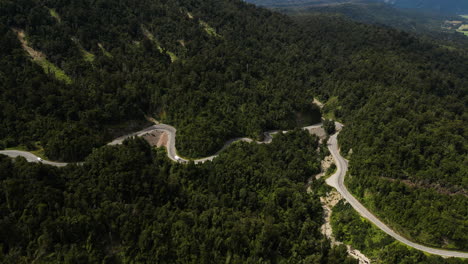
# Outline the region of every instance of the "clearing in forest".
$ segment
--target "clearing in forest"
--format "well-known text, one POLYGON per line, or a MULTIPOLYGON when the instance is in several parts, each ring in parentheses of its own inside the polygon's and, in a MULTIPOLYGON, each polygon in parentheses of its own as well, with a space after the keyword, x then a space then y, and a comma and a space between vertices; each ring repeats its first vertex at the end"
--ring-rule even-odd
POLYGON ((201 20, 199 22, 202 27, 203 27, 207 34, 214 37, 221 38, 221 34, 220 36, 213 27, 212 27, 207 23, 201 20))
POLYGON ((98 43, 98 47, 100 48, 104 55, 105 56, 109 58, 112 58, 113 57, 112 54, 107 51, 101 43, 98 43))
POLYGON ((61 69, 46 59, 46 55, 39 51, 34 50, 33 48, 29 46, 26 39, 26 35, 24 31, 19 29, 13 29, 22 45, 23 49, 30 55, 33 61, 43 68, 44 72, 52 74, 56 77, 55 78, 68 84, 72 84, 72 79, 61 69))
POLYGON ((465 25, 460 26, 457 31, 463 33, 467 36, 468 36, 468 24, 463 24, 465 25))
POLYGON ((81 44, 79 43, 78 39, 74 38, 71 38, 74 43, 75 43, 82 54, 83 55, 83 59, 88 62, 91 63, 95 60, 95 55, 85 50, 81 44))
POLYGON ((50 15, 57 20, 58 23, 61 23, 61 19, 59 15, 56 11, 55 9, 48 8, 50 15))
POLYGON ((141 25, 141 28, 144 35, 146 37, 154 43, 159 51, 166 54, 170 57, 172 63, 178 60, 178 58, 176 54, 172 52, 165 50, 162 48, 159 42, 149 30, 143 25, 141 25))

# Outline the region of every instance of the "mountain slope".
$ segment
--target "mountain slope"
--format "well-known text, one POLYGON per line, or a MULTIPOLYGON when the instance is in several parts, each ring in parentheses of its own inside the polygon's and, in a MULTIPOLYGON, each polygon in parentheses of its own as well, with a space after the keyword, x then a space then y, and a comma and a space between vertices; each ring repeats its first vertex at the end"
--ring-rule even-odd
POLYGON ((24 1, 2 1, 2 32, 7 45, 3 55, 5 68, 2 105, 7 108, 2 113, 1 138, 8 138, 6 146, 41 141, 49 157, 53 159, 80 160, 94 147, 102 144, 111 137, 101 133, 107 128, 127 120, 142 119, 145 114, 176 126, 180 132, 177 144, 183 155, 193 157, 211 154, 218 150, 226 139, 236 136, 258 137, 265 130, 298 126, 294 117, 301 114, 309 124, 319 121, 318 111, 311 105, 312 95, 303 94, 301 82, 288 70, 282 73, 280 69, 292 69, 296 39, 300 36, 288 25, 292 23, 282 16, 235 1, 222 2, 190 1, 172 2, 150 1, 120 1, 118 5, 111 1, 24 1), (23 29, 31 47, 44 54, 49 62, 69 76, 73 82, 66 85, 29 62, 28 54, 23 53, 12 29, 23 29), (60 22, 49 13, 52 9, 60 16, 60 22), (19 85, 23 90, 13 89, 19 85), (284 39, 284 45, 278 45, 284 39))
POLYGON ((112 137, 111 132, 123 123, 142 119, 147 114, 178 128, 177 147, 184 156, 205 156, 218 150, 225 140, 237 136, 260 137, 263 130, 295 127, 307 116, 310 123, 318 121, 317 109, 310 104, 314 95, 326 102, 325 113, 340 119, 346 126, 339 139, 343 152, 351 156, 349 187, 370 209, 404 235, 431 246, 464 249, 468 246, 467 227, 467 118, 468 57, 466 50, 436 43, 393 29, 355 23, 335 15, 312 15, 293 19, 238 1, 191 0, 177 1, 148 0, 144 1, 49 1, 1 1, 0 52, 0 144, 9 147, 22 144, 32 148, 39 141, 45 149, 46 155, 53 159, 80 160, 112 137), (52 67, 43 67, 25 51, 16 33, 22 31, 30 48, 43 54, 52 67), (69 83, 61 81, 50 69, 59 69, 71 79, 69 83))
POLYGON ((399 232, 431 246, 466 249, 466 210, 468 203, 466 196, 468 169, 465 162, 467 156, 466 123, 467 82, 464 71, 468 70, 464 52, 447 52, 445 48, 433 46, 405 33, 383 28, 377 30, 372 26, 360 24, 348 24, 344 27, 339 17, 307 16, 299 19, 308 30, 307 34, 328 45, 316 48, 321 51, 318 60, 324 64, 311 66, 318 72, 310 80, 315 83, 316 90, 326 102, 325 111, 343 120, 346 126, 339 138, 342 153, 350 156, 350 175, 347 179, 348 185, 354 194, 382 219, 394 226, 399 232), (326 73, 327 69, 332 70, 331 77, 326 73), (445 240, 450 235, 452 242, 445 240), (321 75, 329 76, 324 80, 321 75))

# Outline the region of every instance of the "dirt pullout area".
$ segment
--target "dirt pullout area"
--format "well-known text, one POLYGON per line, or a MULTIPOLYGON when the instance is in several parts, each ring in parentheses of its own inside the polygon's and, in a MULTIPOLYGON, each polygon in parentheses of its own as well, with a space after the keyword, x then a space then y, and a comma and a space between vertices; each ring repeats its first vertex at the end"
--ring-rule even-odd
MULTIPOLYGON (((324 217, 324 223, 321 227, 322 234, 326 236, 331 242, 332 246, 337 245, 344 244, 336 240, 333 234, 331 223, 331 215, 333 207, 343 198, 336 190, 333 190, 324 197, 320 198, 324 212, 323 219, 324 217)), ((371 263, 369 259, 357 249, 353 249, 350 245, 346 245, 348 253, 350 256, 358 260, 360 264, 369 264, 371 263)))
POLYGON ((151 146, 160 147, 167 147, 168 141, 169 138, 168 133, 160 131, 152 131, 142 136, 142 138, 146 140, 151 146))
POLYGON ((315 135, 320 139, 320 143, 321 143, 326 139, 327 135, 323 127, 317 127, 313 128, 309 128, 306 130, 308 130, 310 134, 315 135))

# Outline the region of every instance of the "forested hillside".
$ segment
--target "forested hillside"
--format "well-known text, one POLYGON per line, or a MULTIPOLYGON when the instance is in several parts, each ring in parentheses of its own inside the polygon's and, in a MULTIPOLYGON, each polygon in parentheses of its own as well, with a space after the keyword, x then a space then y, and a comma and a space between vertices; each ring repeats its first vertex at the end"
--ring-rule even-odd
POLYGON ((416 263, 421 264, 464 263, 468 263, 467 259, 444 259, 441 257, 425 254, 420 251, 410 248, 400 243, 367 221, 362 219, 354 209, 348 204, 342 201, 333 208, 332 219, 333 232, 338 240, 350 245, 362 252, 371 259, 372 263, 416 263))
MULTIPOLYGON (((425 39, 394 29, 356 23, 334 15, 310 15, 292 18, 253 6, 238 0, 184 0, 174 1, 152 0, 135 1, 87 0, 5 0, 0 3, 0 147, 17 147, 23 145, 32 149, 40 143, 49 159, 80 160, 115 136, 115 131, 129 123, 139 124, 146 115, 175 126, 177 130, 177 148, 184 157, 201 157, 216 152, 227 139, 238 136, 258 137, 266 129, 291 128, 320 121, 318 111, 311 103, 314 96, 326 102, 324 113, 345 123, 339 139, 342 152, 350 158, 350 176, 347 183, 356 196, 383 220, 405 236, 431 246, 466 250, 468 243, 468 174, 467 149, 468 57, 466 49, 443 42, 425 39)), ((150 151, 140 157, 147 162, 134 167, 124 156, 138 155, 122 147, 121 159, 107 168, 105 152, 112 150, 105 148, 88 158, 90 164, 97 164, 98 169, 73 167, 58 171, 49 168, 4 160, 3 178, 18 179, 53 175, 61 186, 39 190, 34 199, 19 192, 17 199, 36 203, 42 195, 61 194, 63 190, 93 185, 89 182, 106 176, 109 169, 120 168, 124 179, 156 176, 148 171, 167 171, 168 166, 183 170, 194 170, 197 177, 206 176, 207 172, 197 167, 179 168, 159 158, 153 162, 150 151), (33 177, 23 166, 39 171, 33 177), (159 161, 155 168, 140 169, 159 161)), ((12 244, 23 255, 26 251, 51 252, 52 244, 24 246, 34 236, 39 244, 47 240, 34 229, 21 229, 27 239, 12 244)), ((4 217, 7 224, 23 215, 37 227, 45 219, 26 216, 33 210, 10 206, 16 200, 8 198, 10 194, 1 196, 4 211, 15 213, 15 218, 4 217)), ((53 222, 71 214, 60 203, 41 206, 45 218, 53 222)), ((289 158, 279 155, 268 158, 270 165, 279 170, 300 165, 313 174, 313 166, 281 162, 289 158)), ((113 246, 105 249, 111 253, 126 245, 127 237, 114 244, 110 225, 101 228, 113 246)), ((225 167, 219 177, 244 177, 237 167, 230 169, 225 167)), ((98 205, 87 202, 80 206, 94 211, 114 206, 112 202, 98 205)), ((273 191, 280 187, 261 182, 253 192, 273 191)), ((290 152, 307 149, 307 140, 301 137, 290 152)), ((182 209, 188 206, 169 194, 170 205, 182 209)), ((198 183, 203 186, 216 179, 201 177, 198 183)), ((114 194, 116 188, 125 188, 123 183, 104 190, 114 194)), ((71 241, 64 252, 79 250, 71 241)), ((259 164, 259 173, 253 173, 256 179, 266 173, 259 164)), ((124 189, 122 197, 140 194, 124 189)), ((230 182, 219 181, 216 186, 232 187, 230 182)), ((128 208, 125 201, 115 206, 123 210, 128 208)), ((145 198, 156 194, 152 190, 141 194, 145 198)), ((169 213, 156 216, 166 220, 172 217, 169 213)), ((237 253, 244 261, 251 253, 237 253)), ((81 192, 78 197, 96 199, 81 192)), ((135 183, 136 188, 146 188, 144 183, 135 183)), ((119 218, 115 214, 101 223, 119 218)), ((178 254, 163 249, 160 254, 178 254)), ((102 190, 91 193, 102 195, 102 190)))
POLYGON ((348 258, 344 247, 332 248, 319 231, 322 219, 322 210, 318 197, 319 182, 314 183, 314 193, 306 193, 305 182, 312 172, 317 172, 321 157, 315 152, 319 141, 301 130, 287 135, 278 135, 272 144, 262 145, 242 143, 236 144, 214 161, 201 166, 176 164, 169 161, 162 150, 154 151, 141 139, 129 141, 118 147, 104 147, 90 155, 82 166, 72 166, 62 169, 29 163, 21 159, 11 160, 0 155, 0 213, 0 263, 240 263, 357 263, 348 258))
POLYGON ((380 217, 392 225, 401 233, 432 246, 467 249, 468 206, 467 191, 468 183, 467 144, 467 118, 466 105, 468 97, 468 83, 467 79, 468 65, 464 50, 452 51, 424 42, 411 35, 386 28, 377 29, 368 25, 348 23, 345 29, 338 17, 330 18, 311 16, 300 21, 308 29, 308 33, 328 45, 320 48, 321 65, 316 68, 317 74, 311 78, 316 93, 322 93, 322 98, 329 101, 324 110, 345 122, 346 126, 339 138, 342 153, 350 157, 350 175, 347 179, 349 186, 355 195, 380 217))
POLYGON ((312 104, 313 96, 304 91, 304 81, 297 77, 294 65, 298 63, 297 56, 299 48, 296 43, 300 36, 286 17, 236 1, 162 1, 156 0, 136 1, 89 1, 24 0, 24 1, 1 1, 0 31, 2 38, 0 137, 7 147, 41 141, 50 159, 77 160, 84 158, 93 148, 102 144, 111 137, 103 133, 103 129, 127 120, 144 119, 145 114, 178 127, 178 148, 185 156, 196 157, 211 154, 217 151, 227 139, 236 136, 258 137, 265 129, 291 128, 304 122, 315 123, 319 121, 319 114, 312 104), (46 57, 34 60, 24 51, 16 35, 23 29, 29 46, 46 57))

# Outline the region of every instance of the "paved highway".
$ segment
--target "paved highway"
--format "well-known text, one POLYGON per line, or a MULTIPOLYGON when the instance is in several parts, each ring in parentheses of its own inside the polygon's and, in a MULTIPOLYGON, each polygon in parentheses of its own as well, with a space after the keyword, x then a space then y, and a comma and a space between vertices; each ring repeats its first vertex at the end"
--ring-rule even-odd
MULTIPOLYGON (((348 162, 339 154, 337 138, 339 132, 329 138, 328 147, 335 161, 337 168, 337 172, 326 180, 327 184, 337 189, 341 194, 352 206, 358 213, 370 221, 386 233, 401 242, 409 246, 428 253, 445 257, 451 257, 468 258, 468 253, 437 249, 424 246, 410 241, 396 233, 382 222, 365 208, 362 204, 349 193, 344 184, 344 178, 348 169, 348 162)), ((175 162, 185 163, 189 160, 178 157, 175 145, 177 129, 171 126, 164 124, 157 124, 137 132, 126 135, 118 138, 109 143, 109 145, 116 145, 121 144, 126 139, 130 137, 139 137, 153 131, 159 131, 168 133, 167 153, 168 157, 175 162)), ((238 141, 253 142, 260 144, 266 144, 271 143, 273 134, 287 131, 269 131, 264 133, 264 141, 255 141, 249 138, 238 138, 232 139, 226 142, 222 149, 218 151, 215 155, 208 157, 194 160, 195 163, 202 163, 217 157, 219 153, 233 143, 238 141)), ((0 151, 0 154, 4 154, 13 157, 21 156, 25 158, 30 162, 39 162, 38 157, 31 153, 22 151, 10 150, 0 151)), ((67 163, 54 162, 42 160, 42 163, 57 166, 65 166, 67 163)), ((323 124, 317 124, 315 125, 302 128, 308 130, 321 127, 323 124)), ((341 130, 342 126, 340 123, 336 123, 337 131, 341 130)))
POLYGON ((14 150, 2 150, 0 153, 1 154, 14 158, 21 156, 25 158, 28 162, 39 162, 50 165, 60 167, 66 166, 67 164, 68 163, 54 162, 40 159, 39 161, 39 157, 29 152, 14 150))
MULTIPOLYGON (((123 141, 128 138, 137 136, 142 136, 153 131, 165 132, 168 134, 167 153, 168 157, 172 160, 178 162, 185 163, 190 161, 181 157, 177 155, 177 151, 175 146, 176 136, 177 129, 169 125, 163 124, 157 124, 137 132, 126 135, 118 138, 109 143, 109 145, 113 145, 122 144, 123 141)), ((286 131, 272 130, 274 131, 270 131, 264 132, 264 141, 255 141, 249 138, 244 137, 240 138, 235 138, 227 141, 224 145, 218 152, 211 156, 203 158, 193 160, 196 164, 201 163, 212 160, 218 156, 220 152, 226 149, 231 144, 239 141, 250 142, 255 142, 259 144, 266 144, 271 143, 272 139, 272 135, 281 132, 288 132, 286 131)), ((310 126, 304 127, 303 129, 307 130, 315 128, 319 128, 323 125, 321 123, 310 126)))
POLYGON ((445 257, 449 257, 468 258, 468 253, 432 248, 412 242, 398 234, 391 229, 370 212, 349 192, 344 184, 344 179, 348 169, 348 161, 341 156, 339 152, 337 138, 338 132, 335 135, 331 136, 328 142, 328 147, 335 161, 337 168, 337 172, 326 180, 327 184, 337 189, 337 190, 351 205, 359 214, 367 219, 383 231, 397 240, 411 247, 428 253, 445 257))

